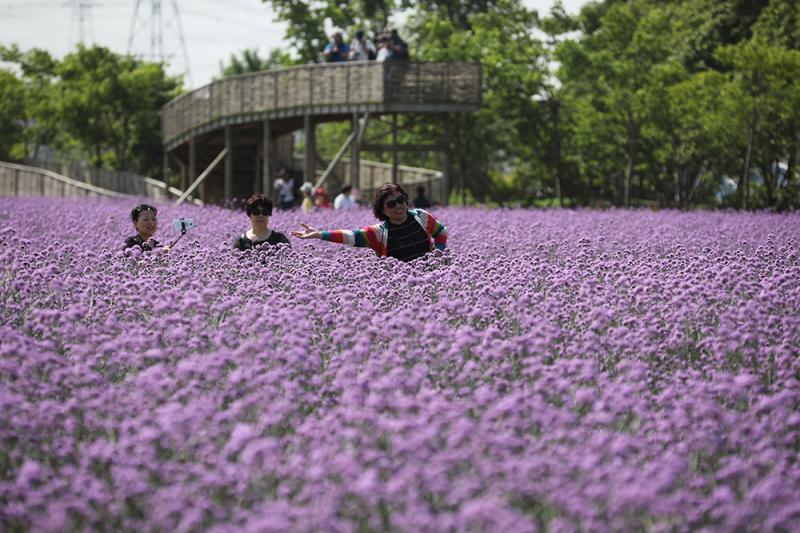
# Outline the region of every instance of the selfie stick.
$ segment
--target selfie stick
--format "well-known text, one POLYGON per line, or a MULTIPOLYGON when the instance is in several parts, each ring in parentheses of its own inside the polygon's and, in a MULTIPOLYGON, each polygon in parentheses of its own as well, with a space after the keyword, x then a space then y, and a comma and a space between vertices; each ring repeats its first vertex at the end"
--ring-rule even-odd
POLYGON ((180 223, 180 230, 181 232, 179 236, 169 244, 169 248, 171 249, 187 232, 187 220, 183 219, 179 219, 179 221, 175 221, 180 223))

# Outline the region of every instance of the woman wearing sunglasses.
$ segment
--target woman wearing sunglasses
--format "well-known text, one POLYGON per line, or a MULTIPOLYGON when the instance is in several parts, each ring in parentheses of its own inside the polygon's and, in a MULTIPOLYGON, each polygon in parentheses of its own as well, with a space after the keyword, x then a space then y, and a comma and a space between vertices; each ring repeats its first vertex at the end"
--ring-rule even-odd
POLYGON ((255 246, 264 244, 275 245, 282 243, 289 244, 288 238, 282 233, 273 230, 269 228, 269 218, 272 214, 273 206, 272 200, 268 196, 256 193, 251 196, 245 203, 245 210, 250 221, 251 227, 246 232, 236 239, 234 246, 238 249, 242 251, 254 248, 255 246))
POLYGON ((383 222, 355 230, 342 230, 320 231, 302 222, 303 231, 293 231, 292 235, 302 239, 320 239, 357 247, 370 247, 381 257, 392 257, 404 261, 410 261, 423 256, 435 248, 441 250, 445 250, 447 239, 447 229, 429 213, 422 209, 409 208, 407 196, 403 188, 395 184, 384 184, 375 194, 373 205, 373 214, 383 222))

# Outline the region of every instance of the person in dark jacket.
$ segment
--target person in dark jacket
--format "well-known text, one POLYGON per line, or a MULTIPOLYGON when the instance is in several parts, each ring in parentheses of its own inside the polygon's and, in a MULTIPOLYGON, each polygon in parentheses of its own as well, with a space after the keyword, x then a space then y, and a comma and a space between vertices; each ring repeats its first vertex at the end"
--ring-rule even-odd
POLYGON ((245 233, 238 237, 234 243, 235 248, 244 251, 259 245, 276 245, 282 243, 289 245, 289 240, 284 234, 273 230, 269 228, 269 221, 273 208, 273 202, 269 197, 263 194, 257 193, 251 196, 246 202, 244 207, 250 221, 251 227, 245 233))
POLYGON ((427 209, 432 207, 435 205, 425 196, 425 187, 421 185, 416 187, 416 196, 412 203, 415 208, 427 209))

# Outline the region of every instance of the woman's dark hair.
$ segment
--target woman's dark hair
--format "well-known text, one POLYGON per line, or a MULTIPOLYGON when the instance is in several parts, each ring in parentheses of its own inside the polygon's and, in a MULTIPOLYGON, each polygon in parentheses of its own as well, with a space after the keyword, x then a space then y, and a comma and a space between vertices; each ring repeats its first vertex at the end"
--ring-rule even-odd
POLYGON ((382 221, 389 219, 383 212, 384 204, 385 199, 394 193, 399 193, 407 197, 405 190, 401 186, 391 183, 382 185, 375 193, 373 204, 373 212, 376 218, 382 221))
POLYGON ((273 208, 273 203, 271 199, 267 196, 263 194, 259 193, 255 193, 250 196, 244 205, 245 211, 249 217, 251 213, 255 207, 262 207, 268 211, 269 216, 271 216, 273 208))
POLYGON ((157 210, 155 207, 145 204, 140 204, 133 208, 131 212, 131 219, 133 223, 137 222, 140 215, 143 211, 151 211, 157 214, 157 210))

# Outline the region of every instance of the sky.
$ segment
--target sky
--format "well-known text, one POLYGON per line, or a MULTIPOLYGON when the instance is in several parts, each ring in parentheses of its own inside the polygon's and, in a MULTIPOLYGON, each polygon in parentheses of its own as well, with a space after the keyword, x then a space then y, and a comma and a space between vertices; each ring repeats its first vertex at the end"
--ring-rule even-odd
MULTIPOLYGON (((0 45, 17 44, 23 50, 42 48, 59 58, 73 50, 82 37, 86 44, 97 43, 119 53, 131 52, 147 59, 154 59, 150 21, 158 19, 153 14, 154 6, 160 6, 163 29, 163 54, 167 59, 169 72, 175 74, 187 72, 183 49, 178 35, 183 34, 189 66, 185 86, 195 88, 207 84, 220 73, 220 62, 227 62, 230 56, 248 48, 255 48, 265 57, 269 50, 283 46, 285 24, 275 22, 271 7, 258 0, 0 0, 0 45), (138 5, 138 15, 133 18, 138 5)), ((526 6, 544 15, 550 10, 554 0, 522 0, 526 6)), ((588 0, 563 0, 564 8, 574 14, 588 0)))

